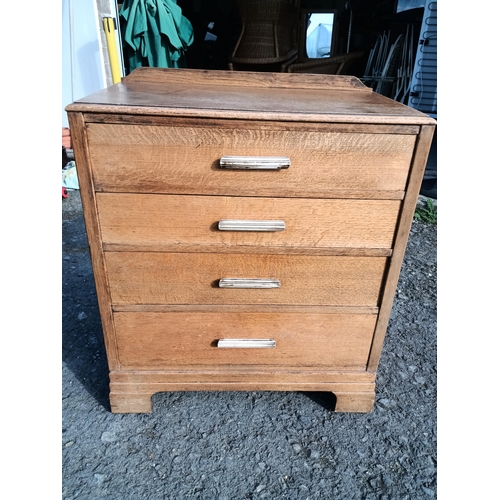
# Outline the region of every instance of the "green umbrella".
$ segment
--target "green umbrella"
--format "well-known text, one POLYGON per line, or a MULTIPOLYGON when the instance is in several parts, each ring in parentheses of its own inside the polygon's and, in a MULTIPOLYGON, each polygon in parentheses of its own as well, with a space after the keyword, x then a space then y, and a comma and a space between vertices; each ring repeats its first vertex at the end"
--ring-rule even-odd
POLYGON ((177 5, 176 0, 124 0, 120 13, 125 25, 122 31, 124 44, 124 56, 128 59, 130 72, 140 66, 159 67, 186 67, 184 52, 192 44, 194 37, 193 28, 190 22, 182 14, 181 8, 177 5))

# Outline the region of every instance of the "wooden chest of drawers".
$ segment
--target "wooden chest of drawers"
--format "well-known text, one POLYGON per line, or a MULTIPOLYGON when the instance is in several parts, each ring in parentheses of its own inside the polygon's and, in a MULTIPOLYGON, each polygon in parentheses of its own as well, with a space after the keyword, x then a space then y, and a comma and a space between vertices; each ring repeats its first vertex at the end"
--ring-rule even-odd
POLYGON ((436 122, 423 114, 372 92, 353 77, 337 76, 156 69, 148 68, 136 70, 120 83, 67 106, 110 372, 110 400, 113 413, 151 412, 151 395, 160 391, 215 390, 332 391, 336 396, 336 411, 370 411, 374 402, 376 372, 421 182, 436 122))

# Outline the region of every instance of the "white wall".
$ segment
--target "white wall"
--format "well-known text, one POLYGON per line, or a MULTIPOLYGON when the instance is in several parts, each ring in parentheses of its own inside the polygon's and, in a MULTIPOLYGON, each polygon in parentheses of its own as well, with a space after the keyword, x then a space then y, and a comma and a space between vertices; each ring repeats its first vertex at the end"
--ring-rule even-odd
POLYGON ((62 63, 63 72, 62 93, 62 127, 68 127, 67 115, 64 110, 65 106, 77 100, 102 89, 110 84, 110 72, 107 48, 103 46, 103 39, 102 16, 116 17, 116 0, 97 0, 99 4, 94 0, 62 0, 62 40, 63 44, 62 63))

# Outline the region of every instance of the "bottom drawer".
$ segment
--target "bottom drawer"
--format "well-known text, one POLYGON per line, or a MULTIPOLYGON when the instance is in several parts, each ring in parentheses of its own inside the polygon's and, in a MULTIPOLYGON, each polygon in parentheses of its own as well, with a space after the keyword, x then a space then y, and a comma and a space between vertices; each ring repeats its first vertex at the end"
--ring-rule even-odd
POLYGON ((333 369, 365 370, 377 316, 376 314, 322 313, 176 312, 116 312, 114 316, 119 360, 122 369, 156 370, 176 366, 217 365, 268 365, 298 367, 312 366, 333 369), (277 346, 270 348, 217 348, 218 339, 273 339, 277 346))

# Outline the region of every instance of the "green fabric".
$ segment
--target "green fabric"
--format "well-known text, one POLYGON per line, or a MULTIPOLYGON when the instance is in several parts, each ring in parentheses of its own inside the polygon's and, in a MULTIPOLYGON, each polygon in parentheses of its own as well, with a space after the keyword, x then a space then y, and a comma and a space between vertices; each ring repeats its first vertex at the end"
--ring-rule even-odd
POLYGON ((130 72, 140 66, 158 67, 165 68, 170 67, 177 68, 186 66, 184 53, 194 40, 194 34, 192 25, 182 14, 181 8, 177 5, 176 0, 124 0, 120 13, 125 25, 122 35, 124 46, 124 57, 128 59, 130 72))

